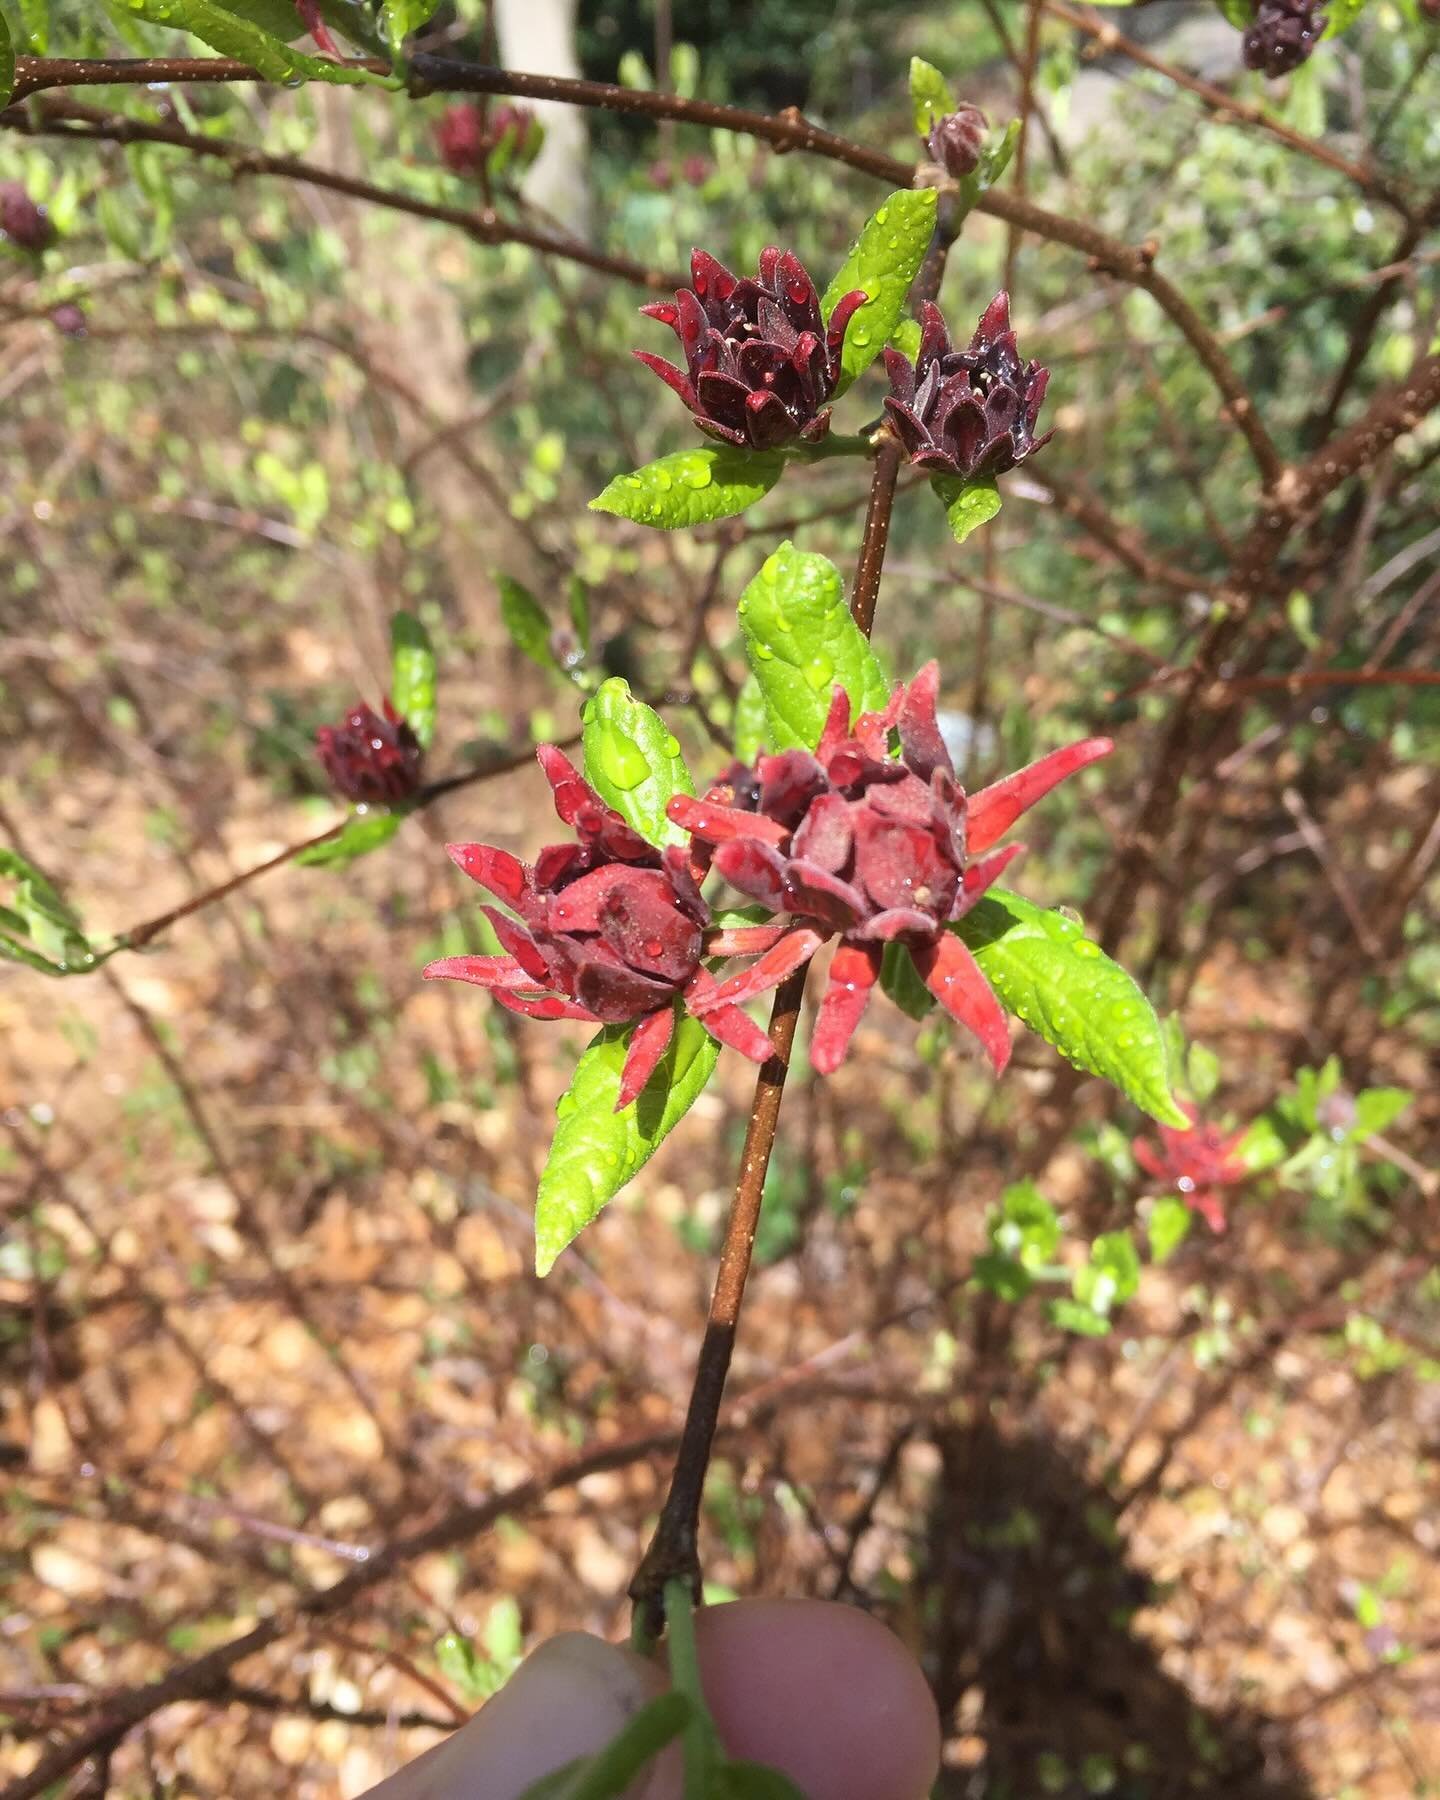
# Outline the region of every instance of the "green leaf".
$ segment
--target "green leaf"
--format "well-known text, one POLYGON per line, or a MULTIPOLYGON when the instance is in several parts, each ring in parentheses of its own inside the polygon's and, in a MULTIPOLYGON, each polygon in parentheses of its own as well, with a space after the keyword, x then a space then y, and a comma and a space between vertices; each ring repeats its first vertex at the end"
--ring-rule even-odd
POLYGON ((987 1291, 1012 1304, 1018 1303, 1029 1295, 1034 1285, 1033 1278, 1023 1265, 1000 1253, 988 1252, 977 1257, 972 1266, 972 1275, 987 1291))
POLYGON ((1357 1143, 1385 1130, 1412 1103, 1413 1095, 1409 1090, 1389 1086, 1363 1090, 1357 1097, 1354 1123, 1347 1135, 1357 1143))
POLYGON ((954 476, 938 475, 931 478, 931 486, 945 507, 948 524, 956 541, 961 544, 979 527, 995 517, 1001 507, 1001 498, 994 478, 966 481, 954 476))
POLYGON ((1191 1096, 1198 1106, 1203 1107, 1215 1093, 1219 1083, 1220 1058, 1212 1051, 1197 1042, 1190 1045, 1185 1059, 1186 1079, 1191 1096))
POLYGON ((1062 1328, 1075 1334, 1094 1337, 1102 1337, 1109 1334, 1111 1327, 1108 1317, 1075 1300, 1062 1298, 1051 1303, 1047 1310, 1051 1321, 1062 1328))
POLYGON ((8 23, 3 13, 0 13, 0 107, 8 103, 15 86, 15 54, 8 23))
POLYGON ((520 1800, 621 1800, 655 1757, 680 1734, 692 1717, 693 1705, 686 1696, 671 1692, 660 1696, 635 1713, 609 1745, 592 1756, 581 1759, 543 1777, 525 1790, 520 1800))
MULTIPOLYGON (((19 0, 19 11, 29 50, 38 56, 46 54, 49 41, 50 11, 50 0, 19 0)), ((0 72, 0 95, 4 94, 3 72, 0 72)), ((0 18, 0 39, 4 34, 4 21, 0 18)))
POLYGON ((909 88, 915 132, 922 137, 926 137, 937 119, 955 111, 956 102, 946 80, 934 66, 918 56, 912 56, 909 71, 909 88))
POLYGON ((1099 1235, 1092 1244, 1088 1261, 1075 1270, 1072 1283, 1075 1300, 1099 1315, 1108 1316, 1115 1306, 1131 1298, 1138 1288, 1140 1276, 1139 1255, 1127 1230, 1099 1235))
MULTIPOLYGON (((301 52, 233 7, 219 4, 219 0, 126 0, 125 11, 136 19, 190 33, 221 54, 244 61, 267 80, 284 83, 307 78, 333 84, 357 84, 389 79, 376 77, 368 71, 301 52)), ((274 11, 262 0, 238 0, 238 6, 254 6, 264 18, 274 11)))
POLYGON ((1146 1224, 1151 1260, 1158 1265, 1164 1263, 1188 1236, 1192 1222, 1192 1211, 1182 1200, 1172 1196, 1163 1196, 1156 1199, 1151 1206, 1146 1224))
POLYGON ((784 458, 776 452, 743 452, 725 445, 678 451, 614 479, 588 504, 592 508, 664 530, 682 529, 736 515, 769 493, 784 470, 784 458))
POLYGON ((387 40, 396 58, 400 56, 405 39, 433 16, 440 0, 381 0, 380 15, 387 40))
POLYGON ((852 290, 863 289, 868 298, 850 320, 842 350, 842 372, 835 392, 841 393, 868 367, 888 340, 901 317, 908 292, 928 248, 935 223, 937 195, 934 189, 911 189, 894 192, 871 216, 821 300, 822 312, 827 322, 839 300, 852 290))
POLYGON ((993 1209, 987 1222, 987 1234, 994 1248, 1003 1255, 1017 1261, 1029 1271, 1039 1270, 1053 1262, 1061 1240, 1061 1226, 1053 1207, 1032 1181, 1024 1181, 1005 1188, 999 1209, 993 1209))
POLYGON ((1263 1114, 1253 1121, 1236 1147, 1237 1154, 1251 1173, 1259 1173, 1276 1166, 1285 1160, 1289 1148, 1273 1119, 1267 1114, 1263 1114))
POLYGON ((1325 128, 1325 101, 1322 77, 1323 60, 1313 57, 1292 72, 1284 105, 1280 112, 1286 123, 1303 135, 1314 137, 1322 135, 1325 128))
POLYGON ((624 679, 615 677, 605 681, 585 705, 582 715, 582 738, 586 778, 602 797, 639 833, 657 846, 686 843, 686 833, 666 817, 666 805, 675 794, 693 795, 694 786, 677 741, 656 711, 634 697, 624 679))
POLYGON ((890 344, 909 360, 912 364, 917 361, 922 341, 922 331, 918 320, 911 318, 901 318, 891 335, 890 344))
POLYGON ((1083 935, 1082 926, 1064 914, 1044 909, 1006 890, 993 888, 954 929, 970 949, 1003 1004, 1076 1066, 1111 1082, 1146 1113, 1162 1123, 1184 1129, 1190 1124, 1172 1094, 1162 1033, 1152 1008, 1132 978, 1083 935))
POLYGON ((1253 20, 1255 0, 1216 0, 1217 8, 1230 25, 1240 30, 1246 29, 1253 20))
POLYGON ((417 616, 400 610, 391 617, 391 676, 390 697, 395 708, 410 725, 423 749, 430 749, 435 735, 437 703, 437 676, 435 652, 428 632, 417 616))
POLYGON ((501 617, 512 642, 528 658, 547 670, 556 671, 558 666, 551 647, 551 628, 547 615, 528 588, 507 574, 497 574, 496 578, 500 594, 501 617))
POLYGON ((778 751, 795 746, 812 749, 819 740, 836 682, 843 686, 858 710, 881 710, 888 700, 888 685, 875 653, 852 619, 845 604, 839 572, 827 558, 798 550, 787 540, 765 562, 741 595, 739 615, 748 661, 763 694, 772 743, 778 751))
POLYGON ((745 763, 752 763, 758 755, 767 749, 766 735, 768 722, 764 694, 757 677, 752 671, 746 676, 736 700, 733 722, 734 747, 736 756, 745 763))
POLYGON ((564 1249, 641 1168, 702 1092, 718 1060, 719 1046, 698 1021, 677 1009, 677 1025, 663 1060, 634 1104, 618 1114, 614 1109, 633 1025, 602 1028, 578 1061, 570 1087, 557 1105, 557 1127, 536 1197, 536 1268, 544 1276, 564 1249))
POLYGON ((752 1762, 735 1761, 727 1763, 713 1774, 706 1800, 806 1800, 806 1796, 791 1779, 780 1771, 752 1762))
POLYGON ((934 997, 925 986, 916 969, 909 949, 898 941, 893 940, 884 947, 880 980, 882 990, 902 1011, 915 1020, 923 1020, 935 1005, 934 997))
POLYGON ((92 950, 78 915, 43 871, 16 851, 0 845, 0 880, 15 884, 3 909, 3 923, 11 929, 0 938, 0 958, 23 964, 46 974, 61 975, 87 972, 105 958, 92 950))
POLYGON ((1355 23, 1367 6, 1369 0, 1330 0, 1327 10, 1328 22, 1323 37, 1330 38, 1339 35, 1355 23))
POLYGON ((318 867, 344 867, 384 845, 396 834, 404 814, 400 812, 367 812, 354 815, 336 836, 314 845, 296 856, 295 861, 303 866, 318 867))
POLYGON ((568 591, 568 610, 571 623, 582 652, 588 657, 592 644, 590 611, 588 587, 580 575, 571 575, 568 591))

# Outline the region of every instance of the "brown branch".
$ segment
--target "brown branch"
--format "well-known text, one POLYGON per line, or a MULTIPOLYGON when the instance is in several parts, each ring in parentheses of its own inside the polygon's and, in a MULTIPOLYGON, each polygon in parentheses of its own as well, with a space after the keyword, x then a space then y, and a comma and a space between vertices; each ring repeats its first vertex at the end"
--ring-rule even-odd
MULTIPOLYGON (((817 127, 792 108, 774 116, 700 99, 624 88, 611 84, 464 64, 422 54, 411 63, 412 93, 470 92, 549 100, 657 118, 682 120, 754 136, 781 151, 799 151, 826 158, 884 181, 910 187, 915 173, 912 165, 817 127)), ((1062 217, 1008 192, 992 190, 981 196, 975 209, 1079 252, 1099 268, 1148 292, 1192 347, 1226 402, 1226 415, 1245 438, 1267 490, 1280 477, 1283 464, 1240 379, 1217 338, 1176 288, 1154 268, 1155 245, 1128 246, 1087 224, 1062 217)), ((78 86, 245 82, 263 79, 252 67, 230 59, 52 59, 24 56, 16 59, 15 102, 42 90, 78 86)), ((376 73, 389 73, 387 65, 374 61, 355 64, 376 73)))
POLYGON ((41 104, 36 117, 13 107, 0 115, 0 123, 20 135, 163 145, 227 163, 235 177, 256 175, 286 179, 340 194, 385 209, 448 225, 483 245, 521 244, 540 254, 564 259, 653 291, 667 291, 682 283, 675 273, 648 269, 628 258, 595 251, 579 241, 501 218, 491 207, 478 210, 428 202, 291 157, 269 154, 239 142, 190 132, 178 126, 100 114, 90 109, 53 101, 41 104))
POLYGON ((1040 486, 1046 489, 1059 510, 1082 526, 1093 538, 1141 579, 1173 590, 1186 596, 1213 591, 1213 583, 1151 553, 1137 532, 1115 520, 1100 501, 1069 476, 1056 476, 1048 466, 1039 467, 1032 461, 1024 471, 1040 486))
MULTIPOLYGON (((686 1582, 699 1602, 702 1583, 697 1541, 703 1490, 733 1351, 788 1070, 810 964, 806 963, 778 987, 768 1028, 773 1053, 758 1074, 737 1180, 675 1468, 657 1526, 628 1590, 635 1607, 636 1638, 655 1641, 664 1626, 663 1590, 670 1581, 686 1582)), ((851 603, 851 615, 866 637, 870 636, 902 453, 901 445, 886 431, 876 437, 871 489, 851 603)))
POLYGON ((1364 192, 1380 200, 1407 218, 1411 217, 1411 204, 1372 161, 1359 162, 1347 157, 1324 142, 1300 133, 1255 103, 1243 99, 1168 62, 1127 37, 1112 24, 1061 0, 1040 0, 1046 12, 1088 36, 1103 51, 1117 53, 1199 97, 1216 115, 1218 124, 1233 121, 1267 132, 1293 150, 1346 177, 1364 192))

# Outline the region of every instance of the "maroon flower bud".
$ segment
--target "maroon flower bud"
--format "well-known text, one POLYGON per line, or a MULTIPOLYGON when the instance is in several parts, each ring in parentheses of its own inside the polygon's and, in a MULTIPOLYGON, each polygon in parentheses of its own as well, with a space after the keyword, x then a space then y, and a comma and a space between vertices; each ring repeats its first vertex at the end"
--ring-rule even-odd
MULTIPOLYGON (((538 753, 561 819, 574 829, 578 842, 544 848, 531 867, 498 847, 458 843, 447 847, 456 865, 515 911, 520 922, 490 906, 485 909, 506 954, 444 958, 423 970, 426 978, 453 978, 489 988, 502 1006, 525 1017, 612 1023, 638 1021, 622 1074, 617 1110, 634 1100, 658 1064, 672 1036, 677 995, 713 1036, 760 1064, 771 1054, 767 1035, 736 1005, 717 998, 718 985, 702 960, 732 947, 718 947, 709 912, 682 848, 656 849, 602 801, 557 748, 543 745, 538 753)), ((774 987, 782 975, 760 985, 774 987)))
POLYGON ((651 187, 660 192, 668 192, 673 184, 673 173, 669 163, 661 159, 652 162, 647 171, 647 179, 651 187))
POLYGON ((394 709, 388 697, 383 702, 383 719, 364 702, 358 702, 339 727, 322 727, 316 734, 317 752, 333 787, 348 799, 361 804, 399 805, 412 796, 419 785, 423 751, 411 727, 394 709))
POLYGON ((1273 79, 1292 71, 1308 59, 1326 26, 1327 18, 1320 0, 1257 0, 1254 21, 1244 35, 1242 52, 1245 66, 1263 73, 1273 79))
POLYGON ((950 175, 958 179, 973 172, 978 166, 988 130, 988 120, 981 110, 969 104, 962 104, 956 111, 937 120, 925 140, 932 159, 950 175))
POLYGON ((32 200, 22 185, 17 182, 0 182, 0 233, 18 249, 36 253, 43 251, 53 241, 54 231, 45 209, 32 200))
POLYGON ((508 137, 511 141, 514 153, 523 153, 528 145, 537 123, 535 113, 529 108, 502 103, 490 116, 488 138, 492 148, 498 148, 508 137))
POLYGON ((674 328, 686 358, 686 371, 649 352, 633 352, 680 396, 701 431, 742 448, 766 450, 800 438, 813 443, 827 435, 830 418, 828 402, 839 379, 841 350, 848 322, 867 296, 861 289, 845 295, 833 310, 827 331, 815 286, 795 254, 772 246, 761 252, 757 279, 738 278, 703 250, 692 252, 692 287, 677 291, 674 303, 651 303, 640 311, 674 328))
MULTIPOLYGON (((1018 852, 1018 845, 972 861, 1060 780, 1111 751, 1109 739, 1092 739, 1059 751, 970 797, 959 785, 937 723, 938 666, 932 661, 907 686, 898 684, 885 712, 863 714, 851 728, 848 696, 838 686, 816 752, 794 749, 758 759, 753 772, 735 768, 704 800, 675 797, 668 814, 713 850, 713 866, 733 887, 772 910, 803 922, 802 939, 841 935, 812 1037, 811 1064, 822 1074, 838 1068, 878 978, 886 942, 899 941, 909 949, 922 979, 945 1008, 977 1036, 998 1071, 1009 1057, 1005 1015, 969 950, 947 927, 970 910, 1018 852), (899 733, 900 756, 888 752, 892 727, 899 733)), ((767 929, 774 946, 752 969, 723 981, 701 1006, 752 999, 752 977, 769 977, 787 954, 785 940, 764 926, 749 934, 754 949, 767 929)), ((811 953, 802 943, 788 952, 793 961, 811 953)))
POLYGON ((448 108, 435 128, 436 148, 445 166, 458 176, 476 176, 482 171, 491 147, 479 108, 473 104, 463 103, 448 108))
POLYGON ((1227 1228, 1220 1190, 1247 1180, 1251 1171, 1236 1149, 1246 1134, 1243 1130, 1227 1136, 1212 1124, 1199 1124, 1195 1107, 1183 1102, 1182 1107, 1193 1123, 1186 1129, 1159 1126, 1161 1149, 1157 1149, 1150 1141, 1138 1138, 1132 1142, 1132 1152, 1141 1168, 1179 1193, 1186 1205, 1203 1216, 1212 1231, 1219 1234, 1227 1228))
POLYGON ((691 186, 700 186, 709 178, 711 171, 711 164, 703 155, 693 154, 684 159, 681 166, 681 174, 684 181, 691 186))
POLYGON ((83 339, 87 334, 87 316, 82 306, 73 302, 58 304, 50 313, 50 321, 54 328, 63 335, 75 339, 83 339))
POLYGON ((1008 294, 1002 291, 984 312, 966 351, 952 350, 939 308, 927 301, 921 308, 922 341, 914 366, 899 352, 888 348, 883 352, 892 390, 884 405, 897 435, 915 464, 970 479, 996 475, 1018 464, 1049 441, 1050 433, 1037 439, 1033 434, 1050 375, 1035 361, 1022 365, 1009 317, 1008 294))

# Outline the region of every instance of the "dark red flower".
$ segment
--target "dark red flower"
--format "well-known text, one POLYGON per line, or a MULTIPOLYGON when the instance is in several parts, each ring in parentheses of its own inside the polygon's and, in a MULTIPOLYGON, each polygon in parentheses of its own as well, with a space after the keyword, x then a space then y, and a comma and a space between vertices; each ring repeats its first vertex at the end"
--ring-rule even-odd
MULTIPOLYGON (((959 785, 937 723, 938 666, 932 662, 896 691, 884 712, 864 714, 851 727, 849 699, 838 687, 816 752, 793 749, 758 759, 753 771, 737 765, 705 799, 675 798, 669 815, 713 851, 713 865, 733 886, 766 907, 800 921, 808 936, 840 935, 812 1040, 811 1064, 824 1074, 840 1065, 881 969, 884 945, 895 939, 907 946, 926 985, 950 1014, 975 1034, 998 1071, 1009 1058, 1009 1039, 1004 1013, 970 952, 947 925, 965 916, 1018 852, 1018 845, 982 857, 1017 818, 1062 779, 1111 751, 1109 739, 1093 739, 1068 747, 969 797, 959 785), (890 729, 899 731, 900 756, 889 755, 890 729)), ((755 968, 723 981, 704 1005, 750 999, 749 976, 785 956, 783 927, 761 928, 751 938, 754 949, 766 930, 775 946, 755 968)))
POLYGON ((84 338, 87 334, 87 316, 82 306, 74 302, 64 302, 53 308, 49 316, 53 327, 63 335, 76 339, 84 338))
POLYGON ((699 248, 692 252, 692 287, 676 291, 674 303, 651 303, 640 311, 674 328, 686 357, 686 371, 647 351, 633 352, 678 394, 702 431, 742 448, 765 450, 799 439, 817 442, 829 431, 829 402, 841 373, 841 350, 849 321, 868 296, 860 289, 843 296, 835 307, 826 329, 814 283, 795 254, 771 246, 761 251, 758 278, 738 278, 699 248))
MULTIPOLYGON (((683 848, 656 849, 602 801, 557 748, 543 745, 538 753, 561 819, 574 828, 578 842, 545 848, 531 867, 498 847, 460 843, 447 847, 456 865, 514 910, 520 922, 492 907, 485 908, 506 955, 443 958, 424 969, 425 978, 452 978, 485 986, 507 1009, 533 1019, 572 1018, 607 1024, 637 1021, 622 1074, 617 1110, 635 1099, 665 1053, 673 1032, 677 995, 717 1040, 762 1063, 772 1054, 766 1034, 735 1003, 726 1003, 702 959, 751 949, 747 933, 716 932, 683 848)), ((753 994, 774 985, 816 949, 821 939, 811 932, 793 947, 791 964, 772 959, 773 978, 756 977, 753 994)))
POLYGON ((315 734, 319 757, 334 788, 352 801, 363 804, 398 805, 413 795, 419 784, 423 751, 411 727, 394 709, 388 697, 383 702, 383 719, 365 702, 357 702, 340 726, 323 727, 315 734))
POLYGON ((435 128, 436 148, 445 166, 457 175, 475 176, 483 169, 490 150, 484 120, 478 107, 470 102, 448 107, 435 128))
POLYGON ((956 111, 936 120, 925 140, 932 159, 950 175, 958 179, 970 174, 978 167, 988 128, 987 116, 977 107, 963 103, 956 111))
POLYGON ((1188 1206, 1201 1215, 1214 1233, 1223 1233, 1227 1227, 1220 1190, 1248 1179, 1251 1172, 1244 1158, 1236 1152, 1246 1134, 1244 1130, 1227 1135, 1211 1124, 1199 1124, 1196 1109, 1186 1102, 1180 1105, 1192 1122, 1185 1130, 1160 1125, 1161 1148, 1146 1139, 1135 1138, 1131 1150, 1143 1171, 1175 1188, 1188 1206))
POLYGON ((941 313, 932 302, 921 305, 922 340, 914 366, 900 352, 888 348, 883 352, 892 390, 884 405, 894 428, 914 464, 970 479, 992 476, 1015 466, 1049 441, 1050 433, 1036 440, 1034 432, 1050 373, 1034 361, 1022 365, 1009 317, 1008 293, 1000 292, 985 311, 965 352, 952 349, 941 313))
POLYGON ((48 247, 54 237, 54 230, 45 209, 30 198, 24 187, 19 182, 2 182, 0 186, 0 233, 19 249, 38 253, 48 247))
POLYGON ((1308 59, 1326 26, 1327 18, 1320 0, 1257 0, 1254 21, 1244 35, 1242 53, 1245 66, 1263 73, 1273 79, 1292 71, 1308 59))

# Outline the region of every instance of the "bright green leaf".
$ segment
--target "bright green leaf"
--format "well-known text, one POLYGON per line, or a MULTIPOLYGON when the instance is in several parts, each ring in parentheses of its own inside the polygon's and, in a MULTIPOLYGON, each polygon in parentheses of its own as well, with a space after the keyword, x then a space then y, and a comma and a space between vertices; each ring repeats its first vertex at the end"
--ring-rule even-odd
POLYGON ((507 574, 499 574, 496 578, 499 590, 502 621, 513 643, 527 657, 542 667, 553 672, 559 668, 551 646, 551 624, 542 607, 527 587, 507 574))
POLYGON ((301 865, 313 867, 344 867, 388 842, 398 830, 403 814, 396 812, 368 812, 355 814, 335 836, 314 845, 294 858, 301 865))
POLYGON ((1186 1079, 1190 1094, 1198 1106, 1203 1107, 1215 1093, 1219 1083, 1220 1059, 1213 1051, 1197 1042, 1190 1045, 1185 1059, 1186 1079))
POLYGON ((435 652, 428 631, 418 618, 400 610, 391 619, 391 676, 390 697, 395 708, 409 724, 423 749, 430 749, 434 739, 437 704, 437 677, 435 652))
POLYGON ((1146 1227, 1151 1259, 1156 1264, 1164 1263, 1187 1237, 1191 1228, 1193 1213, 1184 1201, 1173 1196, 1161 1196, 1152 1203, 1146 1223, 1146 1227))
POLYGON ((1361 1142, 1384 1130, 1412 1103, 1413 1095, 1409 1090, 1391 1087, 1379 1087, 1365 1090, 1357 1096, 1354 1123, 1348 1134, 1354 1141, 1361 1142))
POLYGON ((1072 1284, 1075 1299, 1098 1315, 1107 1316, 1115 1306, 1131 1298, 1138 1288, 1140 1276, 1139 1255, 1127 1230, 1099 1235, 1092 1244, 1088 1261, 1075 1270, 1072 1284))
POLYGON ((948 524, 956 541, 961 544, 979 527, 995 517, 1001 507, 1001 498, 994 478, 967 481, 955 476, 938 475, 931 478, 931 486, 945 507, 948 524))
POLYGON ((925 137, 939 118, 955 111, 956 103, 947 82, 938 69, 918 56, 912 56, 909 71, 909 89, 914 127, 918 136, 925 137))
POLYGON ((1034 1279, 1022 1264, 998 1252, 988 1252, 977 1257, 972 1266, 972 1275, 981 1286, 1001 1299, 1013 1304, 1025 1299, 1034 1287, 1034 1279))
POLYGON ((1025 1181, 1008 1186, 1003 1192, 999 1208, 992 1210, 987 1222, 987 1234, 994 1248, 1005 1256, 1018 1261, 1028 1270, 1038 1270, 1053 1262, 1061 1240, 1061 1227, 1054 1208, 1032 1181, 1025 1181))
POLYGON ((922 331, 918 320, 911 318, 901 318, 891 335, 890 344, 913 364, 917 361, 922 341, 922 331))
POLYGON ((768 723, 764 694, 757 678, 752 671, 746 676, 736 700, 733 722, 734 747, 736 756, 745 763, 753 763, 756 757, 768 748, 766 738, 768 723))
POLYGON ((557 1106, 557 1128, 538 1188, 536 1214, 536 1265, 538 1274, 546 1275, 561 1252, 642 1167, 702 1092, 718 1060, 719 1046, 697 1020, 679 1011, 674 1035, 661 1063, 634 1104, 617 1113, 614 1109, 633 1025, 604 1027, 582 1054, 569 1087, 557 1106))
POLYGON ((585 775, 605 802, 619 812, 634 829, 657 846, 687 843, 686 833, 666 817, 666 805, 675 794, 694 794, 694 786, 677 741, 655 710, 635 698, 622 677, 606 680, 584 706, 582 717, 585 775))
POLYGON ((1236 1148, 1236 1153, 1251 1173, 1258 1173, 1275 1166, 1284 1161, 1288 1153, 1288 1147, 1274 1121, 1267 1115, 1260 1115, 1247 1129, 1236 1148))
POLYGON ((0 13, 0 106, 7 104, 15 87, 15 53, 8 24, 3 13, 0 13))
POLYGON ((591 647, 591 624, 588 587, 580 575, 572 575, 568 586, 568 614, 582 653, 588 657, 591 647))
POLYGON ((1108 1335, 1112 1325, 1107 1317, 1082 1303, 1071 1299, 1063 1298, 1052 1302, 1047 1310, 1049 1317, 1053 1323, 1072 1333, 1093 1337, 1102 1337, 1108 1335))
POLYGON ((827 558, 798 550, 787 540, 768 558, 743 592, 738 611, 748 660, 762 692, 770 725, 770 739, 776 749, 815 747, 829 709, 834 685, 841 684, 858 710, 881 710, 888 700, 889 688, 877 658, 845 606, 840 573, 827 558))
POLYGON ((0 958, 24 964, 46 974, 61 975, 86 972, 105 959, 92 950, 78 915, 43 871, 12 849, 0 845, 0 883, 12 884, 3 913, 3 923, 10 929, 0 940, 0 958))
POLYGON ((893 940, 884 947, 880 980, 882 991, 911 1018, 922 1021, 936 1004, 934 998, 921 979, 908 948, 899 942, 893 940))
POLYGON ((1151 1007, 1132 978, 1083 935, 1082 926, 1060 912, 1043 909, 1006 890, 994 889, 955 927, 1004 1005, 1078 1067, 1112 1082, 1143 1111, 1162 1123, 1183 1129, 1190 1123, 1173 1097, 1160 1025, 1151 1007))
POLYGON ((381 0, 381 19, 387 39, 395 56, 399 57, 405 39, 429 20, 437 9, 439 0, 381 0))
POLYGON ((712 446, 675 452, 630 473, 615 477, 588 506, 663 530, 680 529, 734 516, 763 497, 775 485, 784 469, 784 458, 776 452, 745 452, 726 446, 712 446))
POLYGON ((1338 35, 1355 23, 1367 6, 1369 0, 1330 0, 1327 9, 1328 21, 1324 36, 1328 38, 1338 35))
POLYGON ((827 321, 841 297, 859 288, 868 296, 848 325, 841 356, 842 370, 836 393, 843 392, 879 353, 889 339, 903 313, 908 292, 928 248, 935 223, 937 195, 934 189, 911 189, 894 192, 869 219, 822 299, 822 313, 827 321))
MULTIPOLYGON (((51 5, 49 0, 19 0, 19 12, 24 32, 30 51, 37 55, 45 55, 48 49, 51 5)), ((3 20, 0 20, 0 35, 3 35, 3 20)), ((4 91, 3 80, 0 80, 0 94, 4 91)))
POLYGON ((1229 24, 1240 30, 1246 29, 1253 21, 1255 0, 1216 0, 1217 7, 1229 24))

